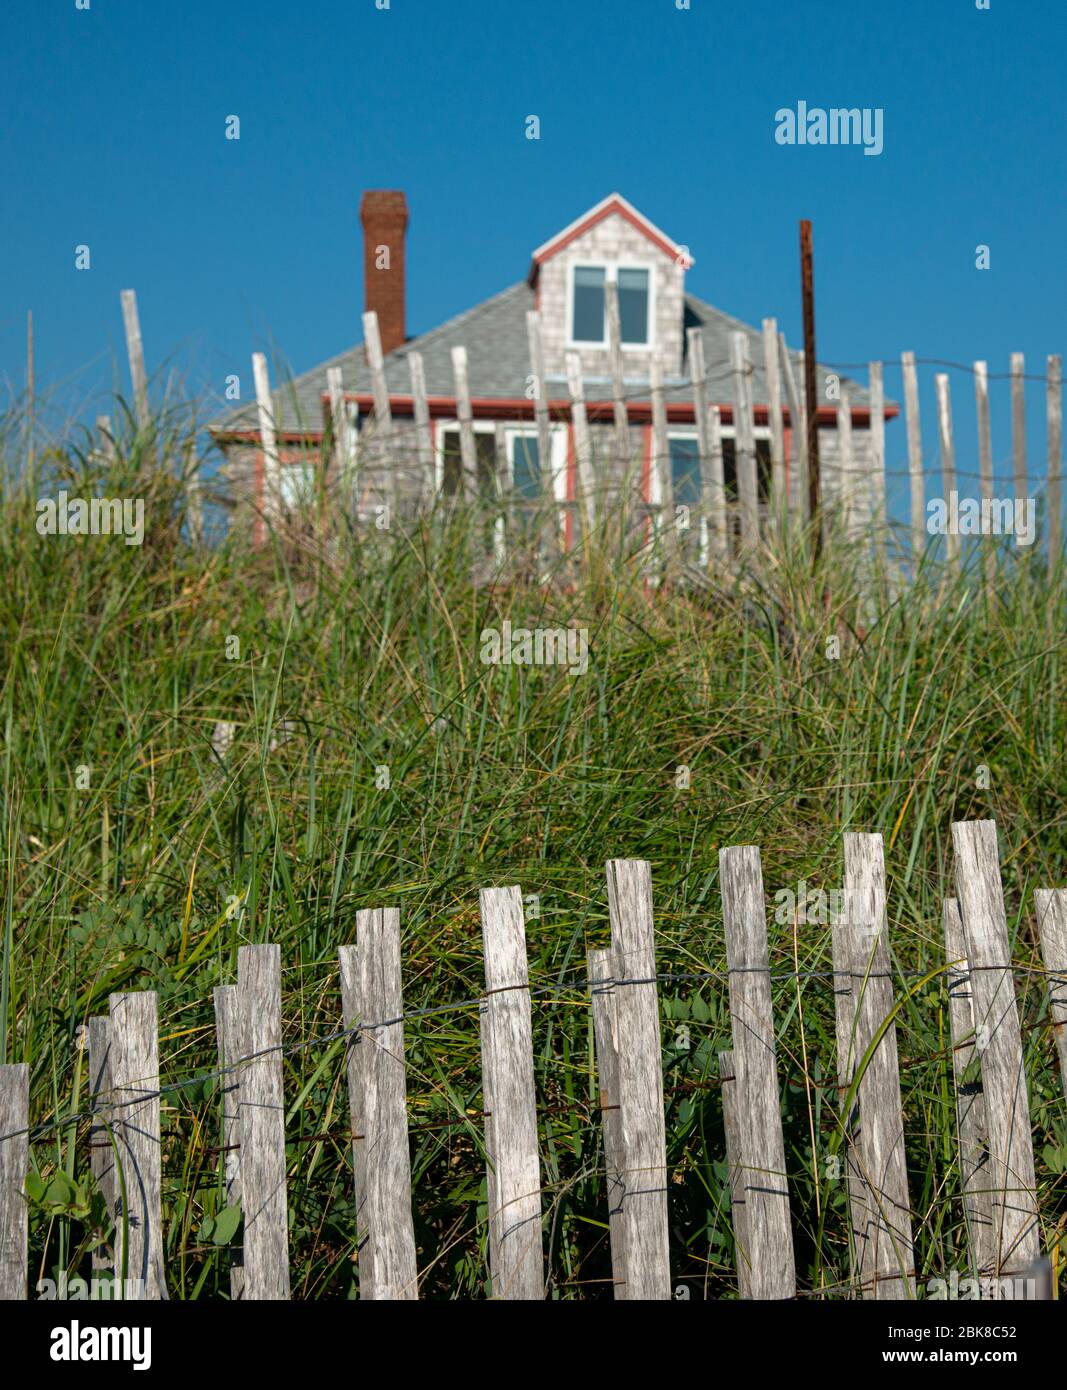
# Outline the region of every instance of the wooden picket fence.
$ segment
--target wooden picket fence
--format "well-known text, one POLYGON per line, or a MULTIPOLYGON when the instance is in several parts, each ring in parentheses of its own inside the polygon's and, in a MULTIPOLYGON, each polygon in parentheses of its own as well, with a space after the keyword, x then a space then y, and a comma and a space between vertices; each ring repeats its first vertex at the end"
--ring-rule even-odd
MULTIPOLYGON (((810 522, 804 353, 796 366, 774 316, 763 319, 760 347, 769 400, 755 402, 749 334, 731 332, 728 362, 706 363, 702 330, 687 329, 687 361, 699 450, 699 500, 682 528, 674 507, 665 373, 655 353, 650 357, 648 385, 626 392, 616 288, 606 285, 613 443, 606 447, 621 459, 630 456, 631 404, 647 405, 651 420, 650 469, 657 495, 634 506, 648 541, 658 541, 661 561, 682 558, 708 568, 756 558, 760 545, 775 543, 780 526, 810 522), (728 497, 724 479, 723 418, 734 425, 736 497, 728 497), (755 429, 760 414, 769 434, 769 476, 766 499, 761 498, 755 429), (711 368, 729 371, 729 417, 710 399, 711 368)), ((366 431, 359 429, 359 405, 347 392, 340 366, 328 369, 323 421, 301 422, 312 436, 322 429, 323 453, 318 460, 347 502, 358 495, 362 463, 384 462, 382 502, 396 515, 404 515, 395 475, 397 464, 412 462, 423 483, 416 510, 436 494, 435 441, 422 357, 409 352, 411 419, 403 424, 392 414, 377 316, 371 311, 362 317, 373 404, 366 431)), ((831 398, 821 384, 820 409, 834 408, 837 457, 822 472, 835 478, 837 496, 822 518, 824 530, 839 524, 852 541, 869 533, 878 559, 884 563, 888 554, 885 361, 868 363, 869 451, 864 461, 855 450, 847 385, 831 398)), ((565 411, 575 468, 573 491, 558 499, 546 468, 539 505, 542 561, 550 564, 604 520, 580 353, 566 353, 567 397, 565 411), (561 528, 543 513, 568 519, 561 528)), ((1046 494, 1048 574, 1060 563, 1063 544, 1062 357, 1049 354, 1045 374, 1046 461, 1041 480, 1028 455, 1026 420, 1026 367, 1024 353, 1010 355, 1010 409, 1013 500, 1025 505, 1033 485, 1046 494)), ((976 478, 979 502, 992 505, 994 485, 988 362, 976 359, 971 368, 978 437, 978 472, 968 474, 957 466, 950 377, 945 371, 935 375, 940 492, 946 502, 965 476, 976 478)), ((930 549, 926 507, 926 467, 917 357, 911 350, 900 353, 906 438, 911 563, 917 568, 930 549)), ((253 528, 259 541, 281 517, 282 469, 276 406, 266 355, 252 354, 265 501, 253 528)), ((463 497, 469 505, 481 499, 466 348, 451 350, 463 497)), ((551 460, 552 408, 548 400, 540 312, 527 313, 530 379, 536 385, 532 408, 540 461, 551 460)), ((513 536, 523 536, 525 503, 511 495, 504 425, 496 429, 495 504, 500 522, 498 563, 513 536)), ((149 427, 147 375, 135 292, 121 294, 136 418, 140 428, 149 427)), ((203 493, 193 438, 186 476, 190 541, 203 540, 203 493)), ((97 418, 101 455, 115 452, 110 416, 97 418)), ((944 555, 951 571, 962 562, 959 535, 948 534, 944 555)), ((986 545, 982 566, 987 586, 996 583, 996 548, 986 545)))
MULTIPOLYGON (((959 1132, 960 1182, 973 1270, 1033 1285, 1042 1255, 1028 1096, 994 821, 953 824, 956 896, 945 901, 943 919, 959 1132), (981 1081, 965 1080, 977 1055, 981 1081)), ((898 1007, 889 950, 882 836, 849 832, 844 837, 844 914, 832 928, 841 1153, 847 1176, 853 1294, 879 1299, 915 1297, 914 1211, 909 1198, 895 1024, 898 1007)), ((588 952, 588 984, 598 1076, 614 1296, 623 1300, 672 1298, 663 1073, 650 865, 642 860, 613 860, 606 867, 611 946, 588 952)), ((760 851, 736 845, 719 853, 733 1047, 718 1058, 739 1292, 745 1299, 790 1299, 797 1293, 760 851)), ((415 1299, 418 1295, 407 1111, 399 913, 393 908, 358 912, 356 945, 341 947, 339 963, 356 1198, 359 1290, 363 1299, 415 1299)), ((495 1298, 533 1300, 545 1297, 541 1163, 523 903, 519 887, 486 888, 479 893, 486 981, 480 1012, 491 1288, 495 1298)), ((225 1077, 222 1127, 227 1201, 243 1210, 243 1245, 231 1267, 231 1295, 246 1300, 290 1298, 280 950, 275 944, 240 947, 237 983, 214 991, 220 1073, 225 1077)), ((108 1015, 89 1021, 93 1170, 114 1222, 114 1259, 141 1298, 166 1298, 161 1191, 160 1090, 155 993, 113 994, 108 1015)), ((27 1298, 28 1212, 23 1186, 31 1169, 28 1065, 0 1066, 0 1298, 27 1298)), ((1067 1089, 1067 890, 1038 890, 1035 905, 1061 1071, 1067 1089)))

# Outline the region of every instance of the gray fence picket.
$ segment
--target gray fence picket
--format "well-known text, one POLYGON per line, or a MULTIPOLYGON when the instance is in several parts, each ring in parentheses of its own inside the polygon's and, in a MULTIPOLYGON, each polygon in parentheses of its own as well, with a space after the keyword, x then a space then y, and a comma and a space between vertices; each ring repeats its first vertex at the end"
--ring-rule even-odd
POLYGON ((1050 1016, 1058 1053, 1062 1084, 1067 1097, 1067 890, 1054 890, 1038 889, 1035 893, 1035 912, 1037 919, 1043 960, 1048 976, 1047 982, 1050 998, 1050 1016))
POLYGON ((721 1091, 730 1199, 735 1249, 735 1260, 739 1295, 743 1300, 752 1298, 752 1278, 751 1253, 747 1219, 747 1210, 740 1116, 738 1112, 737 1079, 732 1050, 718 1053, 718 1072, 721 1091))
POLYGON ((241 1141, 241 1182, 244 1225, 244 1300, 287 1300, 290 1295, 281 1018, 280 947, 268 944, 238 948, 238 995, 241 1042, 248 1055, 241 1068, 239 1118, 241 1141))
POLYGON ((155 1300, 167 1298, 163 1265, 160 1116, 157 994, 149 991, 110 995, 109 1039, 114 1132, 119 1170, 115 1175, 118 1194, 115 1237, 115 1277, 131 1281, 124 1286, 126 1298, 155 1300))
POLYGON ((992 1225, 992 1197, 985 1101, 976 1046, 972 981, 962 923, 957 901, 950 898, 943 902, 943 924, 948 965, 947 982, 956 1097, 960 1177, 963 1196, 963 1205, 975 1274, 989 1274, 993 1262, 992 1225))
POLYGON ((628 1300, 668 1299, 672 1296, 669 1259, 666 1153, 661 1044, 657 994, 650 865, 644 860, 611 860, 606 867, 617 1019, 619 1094, 622 1151, 621 1174, 624 1189, 622 1207, 628 1300))
MULTIPOLYGON (((115 1154, 111 1138, 111 1066, 108 1033, 109 1018, 105 1015, 91 1016, 87 1025, 88 1045, 89 1084, 94 1118, 89 1129, 90 1168, 98 1190, 103 1195, 109 1219, 114 1222, 117 1206, 117 1192, 115 1154)), ((92 1270, 97 1271, 112 1270, 114 1256, 104 1247, 97 1247, 92 1253, 92 1270)))
POLYGON ((758 473, 754 429, 752 390, 752 369, 748 354, 748 341, 745 333, 737 331, 730 334, 730 350, 737 489, 740 518, 742 551, 754 552, 759 545, 758 473))
POLYGON ((617 1014, 611 949, 600 949, 587 952, 587 971, 590 991, 605 1164, 605 1182, 609 1227, 609 1237, 615 1300, 626 1300, 628 1287, 625 1256, 625 1232, 622 1220, 623 1201, 621 1112, 619 1100, 617 1014))
POLYGON ((859 1113, 858 1160, 864 1206, 863 1222, 856 1224, 858 1266, 864 1298, 895 1299, 915 1297, 914 1259, 895 1023, 884 1024, 894 1007, 891 967, 887 937, 885 872, 881 834, 844 834, 845 897, 852 964, 856 1024, 855 1053, 858 1064, 874 1046, 859 1082, 856 1099, 859 1113))
POLYGON ((345 1029, 359 1028, 359 1035, 348 1042, 348 1079, 353 1127, 353 1161, 361 1194, 358 1207, 360 1297, 373 1300, 414 1299, 418 1297, 416 1256, 412 1215, 404 1040, 399 910, 375 909, 357 912, 357 945, 339 948, 345 1029))
MULTIPOLYGON (((226 1205, 232 1207, 241 1205, 240 1156, 240 1091, 243 1068, 241 1062, 248 1052, 241 1039, 241 1017, 237 986, 215 986, 213 997, 216 1025, 216 1036, 220 1070, 224 1070, 221 1080, 223 1161, 226 1205)), ((244 1289, 243 1249, 235 1248, 231 1253, 230 1276, 231 1299, 235 1301, 243 1297, 244 1289)))
POLYGON ((851 933, 846 921, 831 922, 831 944, 834 979, 835 1033, 837 1061, 837 1107, 844 1132, 843 1150, 848 1199, 850 1260, 852 1279, 857 1286, 861 1284, 858 1256, 861 1241, 865 1207, 855 1134, 858 1109, 855 1098, 846 1116, 845 1105, 851 1086, 857 1061, 856 1046, 856 1016, 852 964, 851 933))
POLYGON ((29 1172, 29 1068, 27 1064, 0 1064, 0 1301, 20 1301, 28 1298, 28 1206, 25 1194, 25 1180, 29 1172))
POLYGON ((749 846, 732 846, 720 851, 719 863, 729 977, 729 996, 733 1035, 733 1051, 737 1081, 737 1100, 751 1259, 751 1297, 755 1299, 793 1298, 796 1286, 771 995, 764 893, 759 849, 749 846))
POLYGON ((995 821, 956 822, 952 826, 957 894, 971 969, 977 1043, 982 1066, 993 1186, 993 1274, 1017 1274, 1040 1257, 1040 1235, 1027 1088, 1024 1071, 1021 1033, 1011 969, 1010 949, 1000 872, 995 821))
POLYGON ((522 899, 519 887, 480 890, 480 901, 487 995, 481 1016, 487 1123, 486 1133, 487 1165, 491 1172, 489 1221, 497 1226, 490 1243, 492 1289, 496 1298, 538 1301, 544 1297, 544 1278, 540 1178, 530 998, 522 899))

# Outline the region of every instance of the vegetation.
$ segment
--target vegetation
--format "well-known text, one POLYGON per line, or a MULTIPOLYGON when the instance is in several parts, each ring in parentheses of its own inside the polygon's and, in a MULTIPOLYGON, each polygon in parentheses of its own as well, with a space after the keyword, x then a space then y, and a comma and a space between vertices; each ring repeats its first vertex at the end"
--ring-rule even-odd
MULTIPOLYGON (((0 606, 4 904, 0 1060, 29 1062, 34 1125, 30 1279, 87 1272, 99 1214, 88 1171, 84 1026, 115 990, 158 990, 163 1084, 212 1073, 216 1059, 211 987, 235 979, 239 944, 281 943, 287 1044, 332 1035, 340 1022, 337 946, 353 940, 357 908, 395 905, 402 912, 406 1007, 456 1004, 407 1023, 416 1236, 424 1297, 480 1297, 486 1278, 477 997, 482 983, 477 887, 518 882, 530 901, 528 930, 551 1294, 562 1298, 611 1296, 585 950, 608 943, 604 861, 646 857, 653 868, 663 1024, 673 1273, 695 1298, 736 1296, 716 1053, 730 1046, 717 854, 725 844, 759 844, 767 893, 782 1097, 801 1288, 829 1294, 849 1277, 844 1179, 832 1156, 836 1075, 828 925, 775 921, 776 892, 841 886, 841 833, 875 829, 885 835, 892 948, 907 998, 897 1022, 918 1260, 926 1277, 966 1268, 944 980, 913 984, 944 961, 939 909, 952 888, 951 821, 997 819, 1024 1034, 1046 1245, 1057 1244, 1067 1218, 1067 1119, 1035 941, 1032 889, 1067 883, 1067 670, 1063 571, 1047 580, 1041 557, 1004 552, 996 591, 986 593, 975 556, 956 580, 931 561, 914 583, 864 567, 859 548, 828 544, 814 575, 804 535, 765 555, 757 573, 733 574, 703 588, 648 583, 648 563, 620 527, 590 538, 588 558, 544 584, 508 578, 471 585, 471 549, 485 533, 459 513, 429 517, 391 536, 323 514, 321 524, 253 552, 244 533, 198 549, 184 540, 180 427, 158 420, 147 435, 125 426, 110 464, 69 442, 36 460, 36 489, 12 480, 4 501, 0 606), (46 482, 74 493, 145 498, 145 542, 37 535, 33 507, 46 482), (506 620, 529 627, 580 626, 588 631, 589 671, 483 664, 480 634, 506 620), (236 725, 224 762, 211 749, 220 720, 236 725)), ((285 1063, 294 1298, 354 1297, 354 1215, 341 1039, 289 1049, 285 1063)), ((233 1219, 223 1212, 218 1082, 206 1079, 166 1093, 163 1108, 167 1269, 172 1298, 226 1297, 233 1219)))

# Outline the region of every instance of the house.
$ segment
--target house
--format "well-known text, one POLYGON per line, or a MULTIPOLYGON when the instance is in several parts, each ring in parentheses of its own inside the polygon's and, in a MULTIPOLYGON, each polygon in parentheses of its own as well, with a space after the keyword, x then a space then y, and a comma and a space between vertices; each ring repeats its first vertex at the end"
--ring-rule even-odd
MULTIPOLYGON (((731 372, 731 337, 744 335, 752 399, 760 502, 766 502, 770 478, 771 426, 762 334, 688 292, 685 284, 693 256, 617 193, 611 195, 536 247, 525 278, 422 335, 407 337, 405 279, 406 198, 402 192, 376 190, 361 198, 366 311, 376 313, 391 420, 388 442, 375 449, 376 413, 373 375, 363 346, 356 346, 274 390, 270 407, 277 434, 280 506, 294 509, 308 496, 321 472, 333 477, 335 459, 354 470, 357 515, 368 519, 384 499, 403 512, 464 491, 460 422, 463 382, 458 383, 454 350, 464 348, 478 490, 499 489, 520 503, 555 496, 569 536, 580 465, 567 357, 577 354, 586 411, 594 487, 608 500, 628 489, 648 504, 660 502, 667 484, 653 446, 652 362, 658 360, 664 405, 673 504, 698 505, 701 491, 701 459, 688 330, 700 331, 706 368, 706 401, 720 409, 724 476, 728 506, 736 496, 734 381, 731 372), (538 435, 528 314, 537 310, 549 421, 547 435, 538 435), (611 298, 617 298, 626 447, 615 410, 609 329, 611 298), (429 419, 418 417, 412 355, 420 360, 429 419), (344 394, 344 422, 329 388, 339 372, 344 394), (549 457, 546 469, 540 456, 546 438, 549 457)), ((234 485, 262 511, 267 504, 257 405, 252 401, 211 425, 234 485)), ((862 522, 875 507, 870 401, 866 389, 841 378, 850 408, 855 486, 851 501, 862 522)), ((820 369, 817 379, 825 392, 818 411, 824 496, 839 490, 838 400, 822 383, 837 379, 820 369)), ((795 501, 799 483, 791 417, 783 405, 786 486, 795 501)), ((802 381, 802 357, 790 352, 795 378, 802 381)), ((886 419, 899 412, 889 403, 886 419)))

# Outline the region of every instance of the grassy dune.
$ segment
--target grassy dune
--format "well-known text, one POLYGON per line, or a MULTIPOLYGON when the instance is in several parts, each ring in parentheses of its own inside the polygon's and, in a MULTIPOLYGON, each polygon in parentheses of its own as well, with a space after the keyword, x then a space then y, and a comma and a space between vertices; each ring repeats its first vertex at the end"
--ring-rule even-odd
MULTIPOLYGON (((467 518, 435 518, 397 539, 333 528, 252 553, 241 538, 198 552, 183 542, 181 491, 153 462, 179 456, 167 430, 155 441, 128 439, 107 471, 67 444, 38 461, 38 486, 146 498, 146 542, 38 536, 31 491, 9 484, 2 528, 2 841, 6 878, 0 1043, 4 1060, 30 1062, 35 1163, 45 1181, 66 1173, 31 1214, 32 1278, 88 1270, 92 1230, 88 1168, 83 1025, 115 989, 159 991, 163 1083, 213 1069, 212 986, 234 980, 239 944, 281 943, 287 1043, 331 1035, 340 1022, 337 945, 352 941, 357 908, 394 905, 402 911, 406 1006, 458 1005, 407 1024, 416 1231, 424 1297, 480 1297, 486 1285, 477 998, 482 982, 477 887, 518 882, 531 895, 528 929, 552 1295, 609 1297, 608 1251, 584 952, 608 942, 604 860, 636 856, 652 862, 660 972, 663 1025, 673 1272, 694 1298, 736 1296, 715 1054, 730 1044, 725 982, 725 960, 716 856, 729 843, 759 844, 768 894, 780 1074, 801 1288, 819 1293, 848 1279, 845 1190, 830 1153, 836 1076, 828 926, 774 921, 775 893, 798 884, 841 886, 843 830, 878 830, 885 836, 892 946, 905 989, 943 961, 939 903, 952 890, 951 821, 996 818, 1016 965, 1037 966, 1032 889, 1067 884, 1067 675, 1063 571, 1049 582, 1042 557, 1006 554, 997 592, 985 595, 974 564, 956 581, 931 566, 907 589, 881 575, 861 586, 859 555, 835 542, 813 576, 801 541, 764 561, 759 581, 723 581, 700 593, 647 585, 644 563, 614 532, 593 539, 591 560, 551 585, 470 585, 467 518), (480 633, 507 620, 531 627, 576 624, 588 630, 589 672, 483 665, 480 633), (218 721, 236 725, 224 765, 211 750, 218 721)), ((286 1057, 294 1297, 354 1296, 353 1202, 341 1040, 294 1049, 286 1057)), ((909 996, 897 1024, 919 1266, 930 1275, 965 1268, 945 990, 938 979, 909 996)), ((221 1207, 219 1091, 210 1081, 166 1094, 163 1113, 167 1265, 172 1297, 225 1297, 229 1254, 211 1224, 221 1207)), ((1041 976, 1018 972, 1045 1237, 1054 1245, 1067 1217, 1067 1119, 1041 976)))

